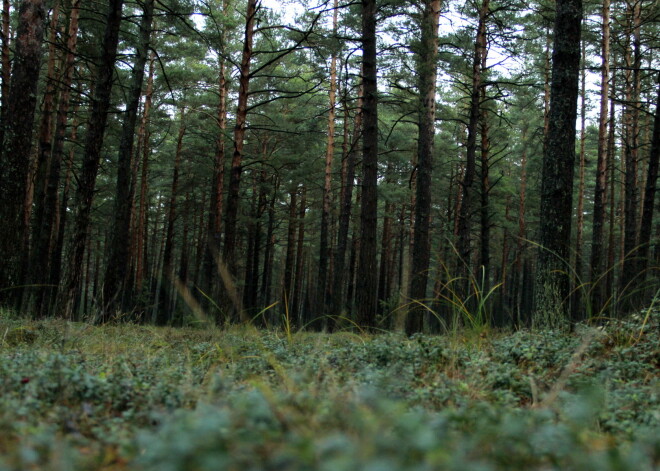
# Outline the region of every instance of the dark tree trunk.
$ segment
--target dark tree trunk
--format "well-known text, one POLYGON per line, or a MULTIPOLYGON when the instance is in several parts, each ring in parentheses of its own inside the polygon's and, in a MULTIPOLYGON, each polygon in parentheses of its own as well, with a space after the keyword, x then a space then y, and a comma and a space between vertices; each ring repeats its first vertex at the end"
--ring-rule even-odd
POLYGON ((602 61, 601 73, 600 107, 598 141, 598 150, 596 170, 596 182, 594 194, 594 208, 593 213, 591 257, 590 261, 591 307, 593 315, 599 313, 603 304, 604 283, 603 279, 604 261, 604 235, 608 158, 608 118, 610 59, 610 0, 604 0, 602 10, 602 31, 601 54, 602 61))
POLYGON ((306 187, 303 186, 301 192, 301 199, 298 211, 298 234, 296 244, 295 267, 295 274, 293 284, 293 290, 290 315, 296 322, 300 317, 302 321, 301 327, 308 328, 315 330, 321 330, 322 324, 322 319, 318 312, 311 312, 306 308, 303 295, 303 291, 305 274, 305 258, 304 242, 305 232, 305 215, 307 208, 306 187))
POLYGON ((260 0, 248 0, 246 16, 246 22, 241 63, 240 68, 238 102, 236 113, 236 122, 234 132, 234 148, 231 166, 224 227, 225 235, 223 250, 223 257, 232 277, 236 276, 236 262, 235 258, 236 246, 240 183, 241 179, 244 141, 246 130, 246 121, 248 109, 250 70, 252 55, 252 50, 255 22, 255 18, 260 6, 260 0))
POLYGON ((137 47, 129 93, 119 146, 113 228, 110 236, 108 261, 103 288, 103 322, 107 322, 116 311, 129 309, 132 307, 129 293, 130 287, 127 282, 130 264, 130 228, 135 190, 135 183, 132 179, 133 157, 133 146, 139 105, 145 73, 145 67, 148 59, 154 7, 154 0, 146 0, 143 5, 143 12, 140 26, 139 43, 137 47))
POLYGON ((348 102, 348 96, 344 95, 344 144, 342 166, 342 185, 340 201, 340 211, 338 223, 337 243, 335 254, 333 284, 333 302, 332 313, 328 323, 328 330, 333 331, 336 326, 338 317, 343 315, 343 310, 346 304, 344 296, 346 256, 348 246, 350 223, 355 175, 355 166, 357 149, 362 131, 362 88, 358 93, 357 113, 354 120, 353 138, 349 138, 348 125, 349 119, 348 102))
POLYGON ((80 0, 75 0, 71 5, 67 38, 67 54, 64 60, 64 68, 61 79, 62 90, 60 94, 56 120, 52 152, 48 173, 47 184, 43 198, 41 216, 37 215, 34 222, 35 227, 31 260, 30 264, 32 272, 31 283, 35 285, 35 301, 34 310, 36 316, 45 317, 55 291, 48 283, 56 285, 58 280, 50 280, 51 274, 55 268, 54 264, 58 265, 57 270, 59 270, 59 253, 57 261, 53 260, 58 238, 58 227, 63 221, 58 224, 58 215, 64 216, 64 212, 58 212, 58 194, 60 183, 60 176, 71 96, 71 87, 77 43, 79 8, 80 0))
POLYGON ((163 266, 160 284, 158 308, 157 306, 155 324, 162 326, 171 323, 173 317, 172 306, 172 301, 174 294, 172 288, 175 282, 174 259, 174 227, 177 216, 176 212, 177 202, 180 167, 182 158, 183 140, 186 132, 185 115, 185 108, 181 108, 180 113, 180 120, 172 179, 170 200, 166 225, 166 230, 163 254, 163 266))
POLYGON ((578 188, 576 215, 576 233, 575 246, 574 279, 572 290, 571 309, 571 317, 573 321, 578 322, 585 319, 586 315, 583 304, 583 293, 584 289, 582 277, 583 275, 583 251, 584 229, 584 210, 585 188, 586 159, 585 146, 586 124, 586 45, 583 41, 581 48, 582 66, 581 74, 580 105, 580 134, 579 157, 578 188))
POLYGON ((10 54, 10 0, 3 0, 2 19, 2 40, 0 54, 2 85, 0 89, 1 96, 0 101, 0 143, 3 143, 8 104, 8 100, 10 88, 11 65, 10 54))
POLYGON ((57 314, 68 319, 73 314, 75 299, 75 294, 78 290, 81 280, 81 269, 89 227, 97 173, 99 168, 105 128, 107 121, 114 75, 114 68, 118 45, 119 29, 122 18, 122 13, 123 0, 110 0, 105 32, 101 50, 101 61, 98 65, 96 76, 94 95, 91 106, 91 114, 87 130, 82 166, 82 170, 78 179, 78 188, 76 193, 77 209, 74 223, 73 236, 69 261, 67 265, 66 278, 58 295, 57 314))
POLYGON ((275 218, 275 204, 277 196, 279 184, 277 177, 273 177, 273 181, 272 194, 268 206, 268 222, 266 232, 266 244, 264 254, 261 288, 260 296, 262 306, 268 306, 271 304, 271 292, 274 252, 275 238, 274 240, 275 218))
POLYGON ((636 307, 633 299, 635 291, 633 283, 637 275, 638 256, 637 249, 639 198, 638 178, 639 164, 639 118, 641 75, 641 32, 640 2, 636 2, 628 7, 632 28, 632 50, 628 48, 625 59, 626 64, 626 104, 624 138, 625 151, 624 204, 624 222, 623 261, 621 277, 619 284, 620 294, 623 298, 622 308, 625 313, 636 307))
POLYGON ((284 280, 282 298, 282 313, 287 315, 290 311, 293 293, 293 287, 295 264, 295 250, 296 228, 296 218, 297 196, 298 188, 294 187, 290 192, 289 215, 284 273, 284 280))
POLYGON ((480 116, 482 79, 482 68, 487 52, 487 20, 490 13, 489 0, 483 0, 479 13, 479 22, 476 37, 472 68, 472 79, 469 118, 467 130, 466 154, 465 169, 463 179, 461 183, 461 202, 458 217, 458 234, 457 248, 460 259, 458 272, 461 276, 461 290, 463 296, 467 296, 472 257, 471 228, 471 217, 473 209, 473 188, 476 175, 477 136, 480 116))
POLYGON ((435 103, 438 45, 438 28, 440 9, 440 0, 425 0, 421 25, 421 43, 418 55, 419 97, 419 125, 417 159, 414 236, 412 250, 412 274, 410 283, 410 296, 413 301, 406 319, 406 333, 410 334, 422 331, 424 324, 424 317, 427 312, 425 308, 431 243, 429 234, 431 206, 431 183, 435 128, 435 103))
POLYGON ((376 0, 362 0, 362 41, 363 55, 362 59, 364 102, 362 110, 364 127, 363 134, 363 156, 362 201, 360 219, 360 246, 356 290, 356 308, 358 325, 366 329, 375 328, 376 324, 378 275, 377 270, 377 187, 378 165, 378 109, 376 30, 376 0))
MULTIPOLYGON (((226 78, 226 70, 225 60, 220 56, 219 61, 218 90, 219 96, 217 114, 217 133, 212 184, 209 212, 207 241, 204 259, 204 286, 209 296, 215 296, 217 292, 215 285, 218 279, 216 275, 215 262, 220 250, 222 227, 223 205, 223 197, 225 173, 226 148, 225 144, 227 121, 227 99, 229 84, 226 78)), ((226 32, 223 28, 221 35, 221 44, 224 48, 226 37, 226 32)), ((223 13, 227 12, 229 1, 223 0, 223 13)))
POLYGON ((147 246, 147 223, 148 191, 148 176, 149 158, 151 153, 150 132, 149 128, 150 118, 150 113, 152 104, 155 55, 152 51, 149 63, 149 75, 148 77, 142 116, 139 133, 141 137, 142 147, 141 181, 136 226, 135 268, 135 289, 139 296, 141 292, 145 276, 146 267, 148 267, 147 246))
MULTIPOLYGON (((335 149, 335 125, 337 78, 337 52, 333 51, 331 59, 330 74, 329 106, 328 121, 328 133, 326 151, 322 209, 320 231, 318 281, 316 292, 317 305, 319 309, 318 315, 325 316, 332 291, 328 289, 328 268, 330 256, 329 241, 329 235, 330 215, 332 203, 332 167, 335 149)), ((333 23, 333 35, 337 33, 338 11, 338 0, 334 0, 333 23)))
POLYGON ((46 13, 44 0, 25 0, 20 4, 18 24, 15 41, 15 50, 7 106, 6 120, 2 122, 4 129, 4 139, 0 153, 0 208, 0 258, 0 305, 20 300, 19 284, 23 275, 23 255, 27 247, 24 246, 27 228, 24 216, 25 202, 32 137, 33 121, 37 98, 37 89, 42 52, 41 48, 46 13))
POLYGON ((543 159, 541 203, 540 245, 535 286, 535 309, 533 323, 536 327, 548 326, 557 327, 566 322, 568 310, 566 305, 570 292, 570 279, 568 263, 570 257, 573 181, 575 161, 575 124, 577 117, 577 106, 580 59, 580 46, 582 13, 582 0, 557 0, 552 61, 552 75, 548 133, 546 139, 546 148, 543 159))
POLYGON ((650 246, 654 209, 657 189, 658 171, 660 155, 660 75, 658 78, 658 99, 656 102, 656 108, 653 128, 653 132, 647 172, 647 176, 644 197, 639 242, 639 256, 640 262, 638 270, 642 277, 646 276, 650 253, 650 246))
MULTIPOLYGON (((48 251, 51 235, 47 228, 42 235, 42 228, 45 218, 45 197, 48 186, 48 180, 52 163, 52 151, 54 112, 57 89, 56 64, 60 53, 56 48, 59 17, 62 9, 59 0, 55 3, 52 13, 49 26, 50 30, 48 37, 48 58, 46 78, 41 110, 38 140, 38 146, 34 179, 31 232, 31 244, 26 275, 25 284, 37 286, 45 284, 44 274, 47 278, 49 260, 48 251)), ((40 293, 39 289, 31 288, 23 294, 23 309, 38 314, 33 302, 40 293)))

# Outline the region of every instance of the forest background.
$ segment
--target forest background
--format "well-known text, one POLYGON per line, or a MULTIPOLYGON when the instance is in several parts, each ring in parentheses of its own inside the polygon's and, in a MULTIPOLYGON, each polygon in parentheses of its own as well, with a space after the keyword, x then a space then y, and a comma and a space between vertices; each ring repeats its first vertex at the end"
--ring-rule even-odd
POLYGON ((4 2, 2 20, 1 233, 0 303, 28 315, 100 322, 121 319, 175 326, 201 321, 334 330, 347 327, 441 331, 459 325, 551 325, 621 314, 651 303, 657 294, 660 259, 660 221, 654 216, 660 143, 658 116, 658 3, 649 1, 560 2, 583 10, 571 37, 561 37, 578 60, 574 117, 550 113, 557 50, 555 2, 538 1, 291 2, 298 14, 293 22, 256 0, 188 1, 183 0, 84 2, 77 0, 4 2), (547 167, 562 146, 571 154, 556 188, 548 188, 547 167), (563 123, 577 131, 554 140, 550 137, 553 126, 563 123), (559 278, 548 297, 543 272, 559 278))

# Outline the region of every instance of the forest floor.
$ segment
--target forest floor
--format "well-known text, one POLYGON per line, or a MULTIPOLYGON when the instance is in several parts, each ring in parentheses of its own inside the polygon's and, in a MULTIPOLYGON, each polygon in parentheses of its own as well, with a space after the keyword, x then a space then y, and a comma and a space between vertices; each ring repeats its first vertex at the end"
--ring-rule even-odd
POLYGON ((465 332, 449 336, 356 335, 348 332, 332 334, 261 332, 249 328, 217 329, 181 329, 126 325, 95 326, 54 320, 31 321, 0 314, 0 470, 237 470, 327 470, 331 471, 446 470, 658 470, 660 459, 660 310, 649 310, 623 321, 613 321, 601 328, 580 327, 572 335, 555 332, 465 332))

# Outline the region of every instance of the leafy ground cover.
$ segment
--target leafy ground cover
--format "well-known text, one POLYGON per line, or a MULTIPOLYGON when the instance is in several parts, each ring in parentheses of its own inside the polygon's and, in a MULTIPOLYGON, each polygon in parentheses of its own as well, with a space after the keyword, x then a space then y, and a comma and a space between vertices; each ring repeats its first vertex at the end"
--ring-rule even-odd
POLYGON ((624 321, 614 321, 599 329, 580 327, 572 335, 556 332, 466 333, 445 337, 415 336, 298 333, 292 336, 249 329, 174 329, 124 325, 97 327, 60 321, 35 322, 0 316, 0 470, 235 470, 509 470, 513 469, 562 470, 655 470, 660 466, 660 312, 651 310, 624 321))

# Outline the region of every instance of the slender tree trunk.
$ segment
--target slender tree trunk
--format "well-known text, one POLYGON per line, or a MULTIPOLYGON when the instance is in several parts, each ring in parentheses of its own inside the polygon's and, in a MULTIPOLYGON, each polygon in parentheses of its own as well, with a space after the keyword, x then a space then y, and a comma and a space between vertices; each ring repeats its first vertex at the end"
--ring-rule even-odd
POLYGON ((457 248, 460 259, 460 267, 459 272, 462 278, 462 285, 463 296, 467 295, 471 265, 471 214, 473 209, 472 196, 476 170, 477 135, 480 116, 480 111, 483 65, 487 52, 487 22, 490 11, 489 0, 483 0, 479 13, 479 19, 473 59, 471 96, 469 118, 467 133, 465 172, 461 184, 462 193, 460 211, 458 217, 458 239, 457 248))
POLYGON ((412 274, 410 288, 410 296, 413 302, 406 318, 406 332, 410 334, 423 331, 424 317, 428 311, 424 306, 427 290, 431 240, 429 232, 431 213, 431 179, 432 173, 435 130, 435 100, 437 73, 438 39, 440 0, 425 0, 421 29, 422 36, 418 60, 419 92, 420 96, 419 111, 416 188, 414 234, 412 250, 412 274))
POLYGON ((177 216, 177 204, 179 176, 182 157, 183 141, 186 132, 185 113, 185 107, 180 108, 180 124, 178 134, 171 188, 171 192, 166 227, 165 243, 163 251, 163 268, 161 278, 161 288, 159 292, 159 300, 156 318, 156 324, 161 326, 166 325, 172 322, 173 316, 171 301, 173 297, 173 292, 172 287, 175 279, 174 262, 174 228, 177 216))
MULTIPOLYGON (((612 97, 610 104, 610 112, 609 127, 607 141, 607 148, 609 179, 609 220, 608 235, 607 258, 605 286, 605 292, 609 296, 608 302, 611 301, 614 294, 614 271, 616 254, 615 239, 615 231, 617 226, 616 203, 616 175, 618 171, 616 167, 616 143, 615 139, 616 123, 616 109, 614 97, 612 97)), ((612 75, 612 91, 616 90, 616 70, 612 75)), ((603 306, 605 306, 605 299, 603 299, 603 306)))
POLYGON ((632 283, 636 276, 637 258, 637 248, 639 197, 638 180, 639 158, 638 152, 639 138, 639 115, 641 76, 640 72, 641 64, 641 40, 640 36, 641 22, 641 2, 635 1, 633 5, 629 5, 629 15, 631 15, 632 33, 632 52, 629 48, 626 55, 626 77, 627 95, 625 130, 625 172, 624 223, 623 262, 621 277, 619 285, 621 293, 625 300, 622 307, 625 312, 634 308, 632 283))
POLYGON ((114 220, 109 243, 110 248, 103 289, 103 309, 102 322, 107 322, 116 311, 131 309, 128 279, 130 260, 130 228, 135 190, 135 183, 132 179, 133 155, 133 146, 139 105, 144 79, 145 68, 148 58, 155 0, 145 0, 140 26, 139 43, 136 49, 136 57, 133 67, 132 76, 119 146, 118 157, 118 167, 114 208, 114 220))
POLYGON ((342 315, 346 303, 344 297, 346 254, 348 246, 350 223, 355 175, 355 165, 357 150, 362 130, 362 87, 358 93, 357 113, 354 120, 354 128, 352 137, 349 143, 348 121, 349 123, 348 97, 344 96, 344 146, 342 168, 342 185, 336 249, 335 253, 333 289, 333 303, 332 314, 328 324, 328 330, 333 331, 336 325, 337 317, 342 315))
POLYGON ((289 215, 284 273, 284 280, 282 298, 282 307, 284 315, 290 311, 293 293, 293 287, 295 263, 296 213, 298 187, 293 187, 290 192, 289 215))
POLYGON ((1 29, 2 37, 0 56, 2 85, 0 89, 1 96, 0 101, 0 143, 4 143, 4 136, 8 107, 8 99, 10 91, 11 64, 10 55, 10 0, 3 0, 2 19, 2 25, 1 29))
POLYGON ((363 113, 363 155, 362 202, 360 220, 360 246, 356 292, 357 324, 363 328, 370 329, 376 327, 377 297, 377 199, 378 155, 378 109, 376 30, 376 0, 362 0, 362 38, 363 54, 362 61, 364 96, 363 113))
MULTIPOLYGON (((72 115, 74 116, 71 128, 70 140, 72 145, 68 152, 66 169, 63 188, 59 202, 54 203, 58 205, 56 209, 55 223, 53 229, 53 252, 49 275, 50 285, 54 287, 58 287, 60 283, 66 223, 67 223, 67 213, 72 176, 73 172, 74 150, 78 137, 78 121, 76 117, 79 106, 75 104, 72 115)), ((55 289, 50 292, 47 304, 49 308, 55 299, 58 291, 55 289)), ((56 193, 55 198, 59 197, 56 193)))
MULTIPOLYGON (((491 187, 489 175, 490 165, 490 148, 489 127, 488 118, 489 114, 486 109, 482 109, 480 116, 480 126, 481 144, 480 155, 481 159, 480 211, 480 262, 482 281, 481 288, 485 294, 490 290, 490 281, 491 269, 490 254, 491 222, 489 198, 491 187)), ((486 99, 486 91, 485 87, 481 87, 481 99, 483 103, 486 99)), ((482 71, 486 66, 486 57, 484 54, 482 65, 482 71)))
MULTIPOLYGON (((215 267, 215 262, 220 249, 222 229, 223 204, 225 173, 226 147, 225 145, 227 121, 227 98, 229 90, 229 84, 226 78, 226 67, 225 60, 219 56, 218 92, 219 96, 217 114, 217 134, 209 212, 207 242, 204 263, 204 285, 209 295, 213 296, 217 294, 215 287, 217 279, 215 267)), ((221 47, 225 48, 226 36, 226 31, 223 27, 221 34, 221 47)), ((228 14, 229 0, 223 0, 223 13, 228 14)))
POLYGON ((557 327, 565 323, 568 311, 566 304, 570 291, 570 279, 567 265, 570 255, 573 180, 575 159, 575 124, 577 117, 578 82, 579 78, 581 25, 583 12, 582 0, 557 0, 553 49, 551 95, 548 132, 543 160, 541 203, 540 245, 538 260, 535 295, 535 309, 533 323, 536 327, 548 326, 557 327))
POLYGON ((54 136, 47 181, 47 185, 44 193, 41 212, 36 211, 35 228, 33 238, 32 259, 30 265, 32 269, 32 284, 37 285, 34 290, 35 294, 34 314, 41 317, 46 316, 55 290, 47 284, 52 283, 51 275, 54 269, 53 264, 57 263, 59 271, 59 257, 56 263, 53 259, 58 238, 58 226, 64 222, 57 220, 63 212, 58 212, 58 195, 60 183, 61 166, 64 152, 64 145, 71 98, 71 87, 77 43, 79 8, 80 0, 74 0, 71 5, 67 38, 67 54, 63 62, 63 69, 61 79, 61 90, 57 112, 54 136))
POLYGON ((37 99, 37 89, 42 52, 41 47, 44 31, 44 23, 46 15, 44 0, 24 0, 20 5, 12 74, 7 102, 6 120, 2 122, 4 129, 4 140, 0 152, 0 202, 0 258, 0 305, 20 301, 20 293, 18 287, 23 275, 23 255, 26 249, 24 245, 28 228, 24 216, 25 203, 32 136, 33 122, 37 99))
POLYGON ((270 295, 271 291, 274 251, 275 239, 274 235, 275 223, 275 204, 277 196, 279 184, 277 177, 272 177, 273 182, 272 193, 268 207, 268 221, 266 233, 266 244, 264 256, 264 262, 262 274, 261 293, 260 292, 262 306, 268 306, 272 303, 270 295))
POLYGON ((527 135, 528 129, 526 125, 523 125, 522 134, 521 138, 523 145, 520 168, 521 172, 520 177, 520 183, 518 213, 518 231, 516 255, 516 278, 514 302, 515 315, 514 322, 515 326, 522 326, 528 324, 527 315, 530 313, 522 311, 522 296, 521 298, 522 288, 524 262, 526 258, 525 249, 527 242, 526 207, 527 183, 527 163, 528 159, 527 150, 527 135))
POLYGON ((608 160, 608 119, 610 59, 610 0, 603 0, 602 14, 601 69, 601 81, 597 163, 596 168, 596 182, 594 194, 594 204, 592 230, 592 244, 590 264, 591 269, 590 278, 592 294, 591 299, 592 314, 598 314, 603 306, 604 283, 602 279, 604 267, 604 234, 608 160))
POLYGON ((658 171, 660 156, 660 74, 658 80, 658 99, 656 102, 656 106, 652 138, 651 144, 644 197, 640 231, 639 250, 639 258, 640 262, 638 271, 644 279, 647 275, 647 269, 649 260, 651 235, 656 194, 657 189, 658 171))
POLYGON ((149 65, 149 72, 145 94, 145 99, 139 133, 141 137, 142 143, 141 186, 140 190, 137 221, 136 236, 135 267, 135 285, 136 291, 139 295, 141 291, 145 276, 145 269, 148 265, 146 245, 147 241, 146 220, 148 201, 148 178, 149 158, 151 153, 150 134, 149 126, 152 103, 153 91, 153 83, 155 68, 155 54, 152 52, 150 56, 149 65))
POLYGON ((302 318, 303 322, 301 327, 308 328, 315 330, 320 331, 322 327, 322 318, 319 318, 320 313, 316 311, 312 312, 305 308, 303 293, 303 287, 305 275, 305 254, 304 247, 305 225, 305 217, 307 201, 307 188, 303 186, 301 192, 301 199, 298 211, 298 231, 295 260, 295 274, 293 284, 293 290, 290 314, 295 319, 302 318))
POLYGON ((76 194, 78 206, 74 223, 74 230, 69 261, 67 265, 66 277, 61 290, 58 294, 57 314, 68 319, 72 316, 74 309, 75 295, 81 282, 81 267, 84 254, 89 226, 97 173, 99 168, 105 128, 107 121, 114 75, 114 68, 118 44, 119 29, 122 17, 123 0, 110 0, 105 32, 102 45, 101 61, 98 66, 96 75, 94 95, 91 106, 91 114, 87 130, 83 161, 76 194))
MULTIPOLYGON (((332 291, 328 285, 328 267, 330 255, 329 244, 329 225, 332 202, 332 167, 335 149, 335 123, 337 79, 337 52, 333 50, 331 59, 328 124, 328 135, 326 149, 325 167, 323 197, 320 232, 318 278, 316 293, 317 305, 319 309, 318 315, 325 316, 328 304, 332 291)), ((338 0, 334 0, 333 21, 333 36, 336 35, 338 19, 338 0)))
MULTIPOLYGON (((45 216, 45 199, 52 160, 53 127, 57 90, 56 63, 59 59, 56 47, 59 18, 62 8, 59 0, 56 0, 50 19, 48 41, 48 58, 46 80, 41 111, 35 172, 32 176, 34 180, 33 193, 33 204, 28 210, 32 209, 31 240, 25 284, 38 286, 45 284, 44 274, 47 278, 48 268, 48 248, 51 233, 47 229, 41 234, 45 216)), ((24 309, 37 313, 32 302, 39 294, 39 289, 30 288, 29 292, 24 292, 23 305, 24 309)))
POLYGON ((260 0, 247 0, 246 22, 242 58, 240 68, 238 103, 236 113, 236 122, 234 132, 234 146, 229 183, 225 219, 225 237, 223 249, 223 255, 224 261, 227 265, 232 276, 236 277, 236 265, 235 260, 239 198, 244 141, 246 130, 246 122, 248 107, 250 68, 252 56, 252 48, 256 14, 260 8, 260 0))
POLYGON ((580 133, 579 162, 576 229, 575 261, 574 266, 575 278, 572 290, 571 311, 571 317, 574 322, 582 321, 585 317, 582 304, 583 293, 583 257, 584 223, 584 205, 586 160, 585 147, 586 124, 586 45, 583 41, 581 49, 581 61, 582 65, 581 76, 580 105, 580 133))

